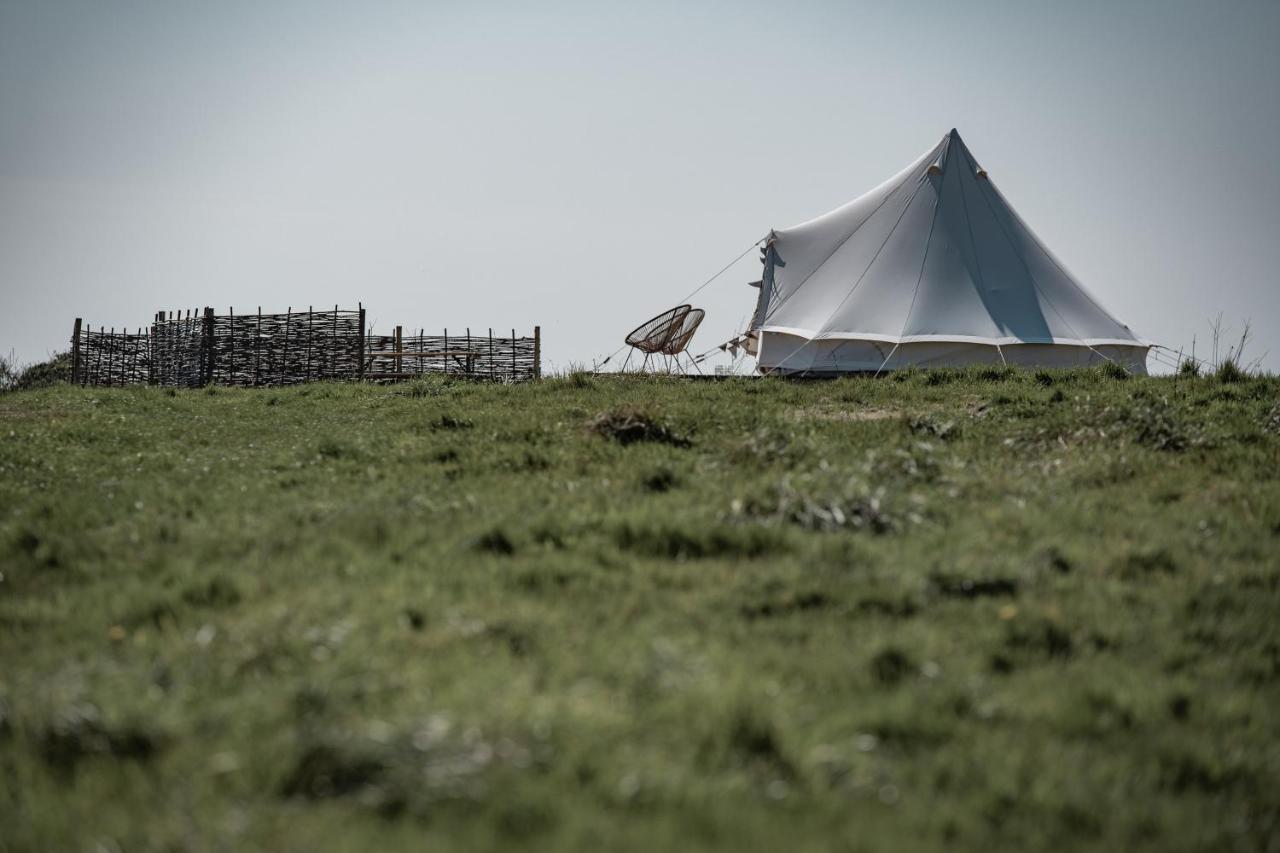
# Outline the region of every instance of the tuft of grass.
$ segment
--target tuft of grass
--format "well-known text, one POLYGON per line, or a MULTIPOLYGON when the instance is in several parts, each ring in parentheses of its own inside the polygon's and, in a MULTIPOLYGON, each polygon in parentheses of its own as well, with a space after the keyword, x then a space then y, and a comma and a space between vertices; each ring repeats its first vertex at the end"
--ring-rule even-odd
POLYGON ((907 425, 911 432, 920 435, 937 438, 945 441, 958 437, 960 431, 958 424, 953 421, 943 421, 927 416, 919 416, 907 419, 907 425))
POLYGON ((1118 363, 1110 360, 1107 360, 1098 366, 1098 371, 1101 376, 1107 379, 1114 380, 1126 380, 1130 378, 1130 372, 1124 367, 1118 363))
POLYGON ((869 492, 854 481, 837 488, 818 486, 817 490, 810 491, 811 484, 798 484, 785 477, 781 482, 756 492, 732 504, 735 515, 758 522, 787 524, 810 531, 866 530, 878 535, 890 533, 901 527, 902 521, 886 508, 880 492, 869 492))
POLYGON ((501 528, 494 528, 485 532, 476 538, 473 545, 475 550, 504 556, 509 556, 515 553, 515 545, 505 531, 501 528))
POLYGON ((149 760, 161 749, 164 737, 141 725, 129 723, 112 725, 103 720, 98 708, 87 703, 63 708, 38 734, 38 746, 40 755, 51 768, 62 774, 73 774, 86 758, 105 757, 145 762, 149 760))
POLYGON ((1125 411, 1123 417, 1134 431, 1136 441, 1155 450, 1173 452, 1182 451, 1201 440, 1198 431, 1192 429, 1180 415, 1165 401, 1151 401, 1138 403, 1125 411))
POLYGON ((614 536, 617 546, 623 550, 647 557, 675 559, 757 558, 783 549, 783 540, 774 533, 762 529, 717 526, 694 528, 664 524, 652 525, 637 525, 628 523, 617 527, 614 536))
POLYGON ((669 491, 679 485, 680 479, 674 470, 668 467, 661 467, 645 475, 641 482, 644 489, 648 491, 660 493, 669 491))
POLYGON ((1248 374, 1239 365, 1235 360, 1229 359, 1221 361, 1214 373, 1214 377, 1219 383, 1226 384, 1233 384, 1243 382, 1248 378, 1248 374))
POLYGON ((871 669, 875 679, 883 686, 895 686, 902 682, 906 677, 915 671, 916 666, 909 655, 904 651, 896 647, 888 647, 880 651, 872 658, 871 669))
POLYGON ((431 422, 430 427, 434 430, 458 430, 469 429, 474 425, 471 421, 464 418, 454 416, 443 412, 438 418, 431 422))
POLYGON ((1263 430, 1268 433, 1280 435, 1280 402, 1276 402, 1264 418, 1263 423, 1263 430))

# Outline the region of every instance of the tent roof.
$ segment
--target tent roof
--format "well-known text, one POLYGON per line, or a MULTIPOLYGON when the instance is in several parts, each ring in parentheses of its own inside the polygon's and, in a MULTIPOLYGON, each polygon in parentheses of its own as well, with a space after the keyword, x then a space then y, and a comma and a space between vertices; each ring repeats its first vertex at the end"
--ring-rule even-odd
POLYGON ((1030 230, 980 167, 955 129, 908 167, 868 193, 816 219, 771 233, 771 252, 752 328, 813 339, 858 339, 895 343, 946 341, 989 344, 1146 345, 1098 303, 1030 230))

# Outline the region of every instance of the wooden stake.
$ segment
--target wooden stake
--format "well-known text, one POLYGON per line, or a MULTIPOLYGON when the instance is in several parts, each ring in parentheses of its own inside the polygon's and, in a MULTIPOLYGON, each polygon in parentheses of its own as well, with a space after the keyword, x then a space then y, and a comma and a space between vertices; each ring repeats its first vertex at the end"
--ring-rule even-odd
POLYGON ((366 312, 362 303, 358 303, 359 319, 359 350, 357 366, 357 378, 362 381, 364 377, 365 369, 366 331, 365 332, 366 312))
POLYGON ((204 384, 210 384, 214 383, 215 363, 214 315, 212 307, 206 306, 204 312, 203 345, 205 349, 206 362, 204 366, 204 384))
POLYGON ((230 341, 229 348, 229 384, 235 384, 237 373, 237 367, 235 359, 235 348, 236 328, 234 310, 234 306, 229 306, 229 316, 230 341))
POLYGON ((71 379, 72 385, 76 383, 79 377, 80 357, 80 343, 82 319, 77 317, 74 322, 72 340, 72 374, 71 379))
POLYGON ((305 362, 305 377, 306 381, 310 381, 311 377, 311 354, 313 331, 314 307, 309 305, 308 310, 307 340, 305 362))

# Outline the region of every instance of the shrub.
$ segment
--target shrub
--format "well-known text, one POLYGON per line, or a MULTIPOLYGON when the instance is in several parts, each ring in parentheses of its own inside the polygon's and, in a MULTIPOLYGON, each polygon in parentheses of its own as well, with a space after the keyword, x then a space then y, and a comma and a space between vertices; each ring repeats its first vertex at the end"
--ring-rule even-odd
POLYGON ((65 352, 53 355, 50 359, 20 368, 12 358, 0 358, 0 392, 11 391, 29 390, 51 386, 57 383, 71 381, 71 354, 65 352))
POLYGON ((1178 372, 1180 376, 1191 378, 1199 377, 1200 373, 1200 367, 1197 361, 1186 359, 1179 364, 1178 372))

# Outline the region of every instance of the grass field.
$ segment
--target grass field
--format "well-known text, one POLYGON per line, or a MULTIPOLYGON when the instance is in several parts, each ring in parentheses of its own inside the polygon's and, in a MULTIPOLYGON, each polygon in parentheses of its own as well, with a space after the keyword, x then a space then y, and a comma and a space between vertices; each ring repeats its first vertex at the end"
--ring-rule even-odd
POLYGON ((44 388, 0 397, 0 850, 426 850, 505 848, 799 850, 1280 850, 1280 379, 1120 378, 1099 372, 1018 372, 990 369, 808 383, 569 377, 514 388, 422 381, 397 387, 317 385, 280 391, 44 388))

